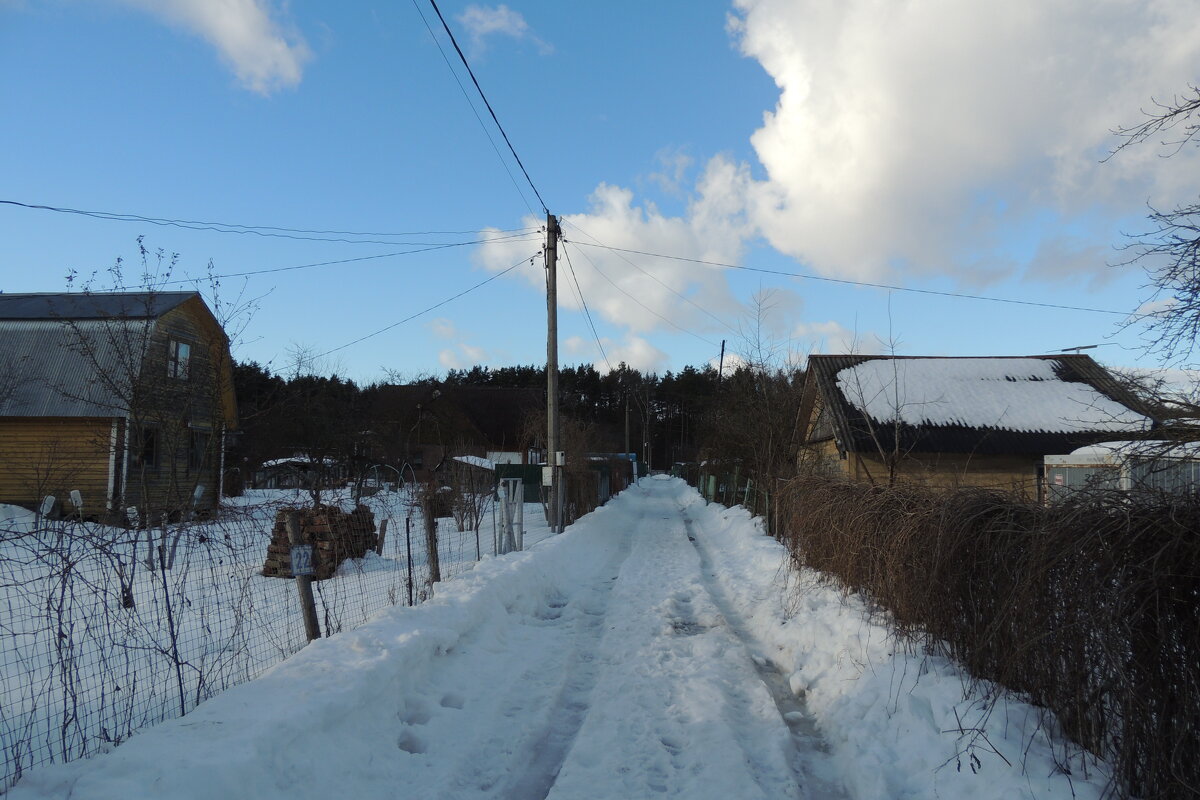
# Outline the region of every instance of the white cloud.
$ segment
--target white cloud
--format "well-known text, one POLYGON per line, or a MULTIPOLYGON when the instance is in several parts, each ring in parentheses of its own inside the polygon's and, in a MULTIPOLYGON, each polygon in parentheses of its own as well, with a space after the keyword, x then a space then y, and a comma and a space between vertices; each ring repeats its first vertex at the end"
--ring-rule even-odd
POLYGON ((439 317, 431 321, 427 326, 432 333, 439 338, 447 340, 453 340, 459 337, 458 332, 453 322, 449 318, 439 317))
MULTIPOLYGON (((636 205, 631 190, 603 184, 593 193, 589 212, 562 216, 563 237, 567 240, 559 257, 559 303, 575 311, 581 308, 573 287, 576 277, 591 313, 642 336, 653 331, 682 329, 702 336, 735 324, 745 309, 731 296, 723 270, 698 264, 617 252, 594 246, 597 241, 608 247, 655 252, 722 262, 737 262, 750 229, 744 219, 742 201, 750 178, 748 169, 717 157, 709 162, 683 217, 667 217, 652 204, 636 205)), ((505 242, 479 249, 476 258, 488 269, 499 272, 527 253, 528 244, 505 242)), ((539 290, 545 291, 542 270, 522 270, 521 275, 539 290)), ((541 225, 541 219, 526 218, 525 225, 541 225)))
POLYGON ((294 88, 301 81, 304 65, 311 57, 312 53, 303 37, 283 20, 284 15, 267 0, 124 0, 128 3, 202 37, 214 46, 245 88, 266 95, 283 88, 294 88))
POLYGON ((800 350, 810 353, 833 354, 855 354, 868 352, 858 334, 834 320, 820 322, 802 322, 797 325, 793 333, 800 350))
MULTIPOLYGON (((780 88, 780 101, 751 139, 768 179, 753 186, 750 215, 773 246, 824 273, 875 279, 890 271, 951 274, 983 271, 991 276, 1023 265, 1005 249, 1027 224, 1049 215, 1071 226, 1102 220, 1109 236, 1113 219, 1149 197, 1173 197, 1189 187, 1179 173, 1194 174, 1195 152, 1181 154, 1173 164, 1157 159, 1150 150, 1127 152, 1105 165, 1097 162, 1116 143, 1110 129, 1135 120, 1150 98, 1185 89, 1200 55, 1200 18, 1191 4, 1172 0, 1020 0, 987 4, 957 2, 885 3, 863 0, 829 3, 812 0, 738 0, 731 26, 745 54, 758 60, 780 88)), ((1058 253, 1071 267, 1100 269, 1090 242, 1077 254, 1058 253)))
POLYGON ((438 354, 439 364, 448 369, 457 369, 486 364, 492 359, 492 354, 484 348, 471 344, 468 340, 469 334, 460 330, 451 319, 440 317, 429 322, 426 326, 436 338, 452 343, 451 347, 443 348, 438 354))
POLYGON ((472 45, 477 52, 482 52, 485 48, 489 37, 497 35, 507 36, 515 40, 527 40, 534 44, 542 55, 547 55, 553 52, 553 47, 533 33, 523 15, 502 4, 494 7, 474 5, 468 6, 457 18, 470 35, 472 45))
POLYGON ((602 360, 594 365, 598 371, 607 372, 609 363, 615 368, 623 362, 632 368, 645 372, 662 372, 669 366, 669 355, 653 345, 643 337, 628 336, 623 341, 617 342, 603 337, 601 340, 608 358, 607 364, 602 360))
POLYGON ((604 336, 599 340, 604 350, 603 356, 595 340, 572 335, 562 342, 562 349, 567 355, 592 361, 593 367, 602 374, 616 368, 622 361, 632 368, 647 372, 661 372, 669 367, 669 356, 642 337, 628 336, 620 342, 604 336))

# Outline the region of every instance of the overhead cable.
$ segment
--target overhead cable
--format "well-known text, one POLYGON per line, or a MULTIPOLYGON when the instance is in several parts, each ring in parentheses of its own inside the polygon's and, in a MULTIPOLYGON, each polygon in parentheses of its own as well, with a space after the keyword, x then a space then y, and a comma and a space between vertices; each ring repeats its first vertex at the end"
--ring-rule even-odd
POLYGON ((682 333, 689 335, 713 347, 718 347, 717 343, 682 327, 661 314, 648 307, 634 296, 621 287, 615 282, 587 255, 585 251, 580 252, 595 271, 616 289, 646 311, 682 333))
POLYGON ((497 157, 526 208, 532 217, 534 213, 525 194, 512 172, 507 161, 501 154, 492 134, 488 129, 461 80, 458 73, 453 67, 441 43, 429 23, 417 0, 412 0, 413 5, 429 33, 443 60, 459 88, 463 96, 484 133, 497 157))
MULTIPOLYGON (((601 355, 611 372, 613 368, 607 356, 586 302, 584 298, 582 288, 573 267, 569 252, 565 246, 563 246, 563 253, 566 258, 575 289, 591 331, 599 349, 601 355)), ((564 245, 567 240, 563 240, 564 245)))
MULTIPOLYGON (((669 291, 736 335, 742 335, 739 330, 713 313, 706 309, 684 294, 676 290, 668 284, 627 258, 620 252, 614 253, 625 262, 669 291)), ((578 230, 591 239, 599 246, 603 246, 596 238, 576 224, 567 221, 568 225, 578 230)))
POLYGON ((392 324, 342 345, 314 356, 313 358, 320 358, 347 348, 382 334, 448 304, 505 275, 525 263, 531 263, 542 253, 538 252, 529 257, 525 257, 505 269, 494 274, 482 281, 458 293, 392 324))
POLYGON ((1036 307, 1114 315, 1132 318, 1138 316, 1124 311, 1041 302, 1036 301, 961 293, 828 277, 781 270, 767 269, 674 255, 576 241, 575 244, 599 248, 620 253, 628 253, 729 269, 846 285, 964 299, 978 300, 1036 307))
POLYGON ((543 212, 549 214, 549 209, 525 167, 478 81, 464 54, 441 12, 435 0, 429 0, 461 61, 466 69, 470 77, 509 149, 542 207, 543 212))
MULTIPOLYGON (((11 200, 0 200, 0 204, 35 210, 77 215, 104 220, 141 223, 182 228, 191 230, 254 235, 266 237, 354 244, 378 244, 395 245, 404 243, 390 240, 399 237, 474 235, 488 233, 495 229, 453 231, 369 232, 306 229, 155 217, 128 213, 90 210, 27 203, 11 200), (361 237, 391 237, 387 240, 372 240, 361 237), (330 237, 356 237, 352 238, 334 238, 330 237)), ((519 233, 537 230, 536 226, 496 231, 500 233, 519 233)), ((434 244, 426 242, 414 242, 411 244, 434 244)))
MULTIPOLYGON (((206 275, 200 278, 190 278, 164 282, 163 286, 186 284, 193 283, 197 280, 232 278, 299 270, 411 255, 445 249, 479 244, 484 245, 504 241, 514 241, 510 236, 502 239, 488 239, 449 244, 444 244, 402 251, 311 263, 307 264, 253 270, 215 275, 206 275)), ((515 241, 536 240, 536 237, 515 240, 515 241)))

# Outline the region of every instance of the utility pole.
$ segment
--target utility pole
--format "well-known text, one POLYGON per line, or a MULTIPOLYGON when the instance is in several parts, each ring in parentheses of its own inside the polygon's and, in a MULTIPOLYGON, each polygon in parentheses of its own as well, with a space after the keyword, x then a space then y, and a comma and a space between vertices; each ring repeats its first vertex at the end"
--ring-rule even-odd
POLYGON ((556 277, 557 243, 559 232, 557 217, 547 213, 545 265, 547 272, 547 302, 548 324, 547 355, 547 447, 546 464, 550 468, 551 481, 547 521, 552 532, 562 532, 560 513, 560 494, 562 490, 562 467, 556 462, 559 445, 559 418, 557 328, 557 288, 556 277))

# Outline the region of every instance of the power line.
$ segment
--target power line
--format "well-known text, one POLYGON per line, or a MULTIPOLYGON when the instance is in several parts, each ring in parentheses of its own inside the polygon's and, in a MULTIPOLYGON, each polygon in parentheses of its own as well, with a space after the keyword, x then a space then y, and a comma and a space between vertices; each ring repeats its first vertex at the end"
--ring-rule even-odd
POLYGON ((527 262, 532 263, 541 253, 536 253, 532 256, 523 258, 509 267, 462 291, 450 297, 383 328, 358 338, 350 342, 314 356, 313 359, 323 357, 347 348, 384 333, 456 300, 497 279, 527 262))
POLYGON ((546 214, 549 214, 548 207, 526 169, 481 87, 465 56, 441 12, 435 0, 429 0, 449 38, 483 101, 509 149, 546 214))
POLYGON ((163 282, 163 286, 190 284, 198 280, 219 279, 251 276, 337 265, 416 254, 445 249, 480 244, 487 244, 503 241, 520 241, 533 240, 528 238, 506 237, 499 239, 477 240, 451 244, 444 244, 404 251, 379 254, 305 264, 214 275, 163 282))
POLYGON ((737 270, 854 286, 964 299, 968 299, 1064 310, 1115 315, 1132 318, 1136 316, 1127 312, 1112 310, 979 295, 910 287, 827 277, 780 270, 758 268, 694 258, 610 246, 576 241, 575 244, 600 248, 620 253, 628 253, 737 270))
MULTIPOLYGON (((563 250, 575 288, 586 317, 588 323, 601 354, 610 371, 612 371, 613 367, 607 356, 593 320, 585 300, 567 248, 564 246, 563 250)), ((563 240, 564 245, 567 240, 563 240)))
POLYGON ((411 1, 430 35, 442 58, 483 131, 502 166, 531 216, 534 212, 519 184, 515 178, 507 162, 503 157, 491 133, 488 129, 458 75, 428 21, 417 0, 411 1))
MULTIPOLYGON (((585 252, 581 250, 581 253, 595 271, 616 289, 646 311, 677 330, 700 340, 713 347, 717 347, 716 343, 682 327, 647 306, 616 283, 602 270, 595 263, 585 252)), ((579 244, 577 241, 572 243, 579 244)))
MULTIPOLYGON (((731 325, 695 302, 690 298, 676 290, 653 274, 638 265, 618 252, 617 256, 640 272, 653 280, 673 294, 694 307, 736 335, 741 335, 741 332, 731 325)), ((594 241, 597 246, 604 246, 596 238, 576 224, 569 222, 567 223, 594 241)))
MULTIPOLYGON (((491 232, 492 229, 465 231, 417 231, 396 233, 306 229, 155 217, 128 213, 90 210, 27 203, 11 200, 0 200, 0 204, 29 209, 76 215, 111 221, 133 222, 195 230, 300 240, 358 244, 379 244, 396 245, 402 242, 369 240, 360 237, 411 237, 437 235, 477 235, 491 232), (328 238, 336 236, 357 238, 328 238)), ((534 227, 495 231, 501 233, 518 233, 538 230, 534 227)), ((412 244, 432 244, 425 242, 415 242, 412 244)))

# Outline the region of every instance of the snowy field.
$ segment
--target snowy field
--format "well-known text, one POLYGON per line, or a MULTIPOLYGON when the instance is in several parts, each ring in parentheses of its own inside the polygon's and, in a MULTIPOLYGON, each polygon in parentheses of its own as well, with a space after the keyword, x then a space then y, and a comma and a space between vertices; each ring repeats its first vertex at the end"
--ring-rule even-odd
POLYGON ((103 756, 33 770, 8 795, 14 800, 71 797, 119 800, 143 796, 162 798, 676 798, 695 800, 774 798, 1100 798, 1105 774, 1094 765, 1063 757, 1064 745, 1049 738, 1035 710, 1013 699, 987 712, 963 691, 967 681, 946 660, 900 651, 862 607, 809 575, 789 572, 785 552, 742 510, 706 504, 686 483, 647 478, 557 536, 546 538, 522 553, 490 558, 437 587, 423 606, 389 608, 359 628, 315 642, 258 678, 219 694, 186 716, 146 730, 103 756))
MULTIPOLYGON (((288 491, 253 491, 229 501, 219 520, 141 532, 74 522, 37 522, 33 514, 14 507, 0 507, 0 631, 0 739, 5 757, 0 792, 30 767, 92 755, 128 738, 136 730, 186 712, 211 696, 254 677, 305 647, 305 637, 294 582, 260 575, 277 508, 305 504, 309 497, 288 491), (165 542, 170 570, 149 567, 151 533, 156 546, 165 542)), ((358 626, 388 606, 408 603, 410 574, 414 603, 429 595, 427 556, 421 518, 404 493, 381 492, 365 500, 379 521, 387 519, 390 527, 382 554, 345 562, 334 578, 313 583, 320 625, 326 635, 358 626), (413 529, 409 542, 405 536, 406 519, 413 529)), ((475 532, 459 532, 451 518, 439 520, 439 551, 443 577, 469 570, 476 560, 475 532)), ((492 549, 492 516, 484 517, 480 549, 492 549)), ((530 505, 525 519, 539 522, 541 509, 530 505)), ((349 508, 349 496, 326 498, 349 508)), ((535 526, 530 539, 546 535, 535 526)))

